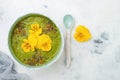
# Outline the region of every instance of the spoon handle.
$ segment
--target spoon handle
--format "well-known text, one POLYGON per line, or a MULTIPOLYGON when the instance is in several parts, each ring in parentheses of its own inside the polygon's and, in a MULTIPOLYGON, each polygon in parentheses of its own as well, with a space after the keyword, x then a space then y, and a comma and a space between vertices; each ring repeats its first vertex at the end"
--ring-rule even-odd
POLYGON ((66 31, 66 67, 69 68, 71 64, 71 33, 70 29, 66 31))

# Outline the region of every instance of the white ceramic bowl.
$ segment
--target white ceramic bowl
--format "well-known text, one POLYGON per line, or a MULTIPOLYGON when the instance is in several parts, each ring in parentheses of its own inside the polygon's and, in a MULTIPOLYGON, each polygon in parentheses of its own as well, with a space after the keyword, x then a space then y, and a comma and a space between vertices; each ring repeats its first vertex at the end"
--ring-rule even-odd
MULTIPOLYGON (((41 14, 31 13, 29 14, 28 14, 17 19, 16 21, 11 28, 9 33, 8 42, 10 51, 13 56, 15 60, 16 61, 22 65, 28 68, 33 68, 31 69, 35 68, 33 69, 37 68, 35 69, 39 68, 43 68, 47 67, 51 65, 59 59, 63 51, 64 47, 64 40, 63 33, 59 27, 57 27, 59 29, 61 37, 61 44, 60 49, 57 54, 51 61, 44 65, 40 66, 27 66, 25 65, 21 62, 19 60, 14 54, 14 52, 12 48, 11 43, 12 31, 13 31, 16 24, 22 19, 24 19, 24 17, 34 15, 41 15, 41 14)), ((53 22, 56 26, 59 26, 55 24, 57 23, 53 22)), ((52 21, 50 18, 49 19, 52 21)), ((44 15, 42 15, 42 16, 43 16, 44 15)), ((45 15, 45 17, 46 17, 46 16, 45 15)), ((47 16, 47 18, 48 18, 48 17, 47 16)))

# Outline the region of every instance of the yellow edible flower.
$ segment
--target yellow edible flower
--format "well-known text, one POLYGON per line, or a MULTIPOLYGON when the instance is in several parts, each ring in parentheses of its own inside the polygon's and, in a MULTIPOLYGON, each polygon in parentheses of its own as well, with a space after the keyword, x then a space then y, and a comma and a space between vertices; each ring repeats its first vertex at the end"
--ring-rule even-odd
POLYGON ((37 48, 42 50, 45 51, 50 51, 51 49, 52 44, 51 46, 52 41, 51 39, 48 35, 44 34, 41 34, 43 35, 39 36, 37 46, 37 48))
POLYGON ((30 34, 29 33, 28 39, 24 39, 22 44, 21 47, 22 48, 24 52, 34 51, 36 48, 39 49, 43 50, 44 51, 50 51, 52 46, 51 43, 52 45, 52 40, 51 39, 48 35, 44 34, 42 34, 42 28, 39 28, 39 24, 32 24, 31 26, 31 30, 29 30, 30 34), (40 35, 41 34, 43 35, 40 35))
POLYGON ((37 42, 36 38, 32 35, 31 35, 27 38, 29 39, 24 39, 22 44, 21 47, 22 48, 24 52, 34 51, 35 49, 35 45, 36 47, 37 42))
POLYGON ((37 43, 37 39, 36 36, 35 36, 31 34, 31 35, 28 36, 28 41, 29 39, 30 43, 33 47, 35 47, 37 43))
POLYGON ((90 40, 92 36, 88 29, 84 26, 83 25, 79 25, 76 29, 75 31, 76 31, 74 34, 74 38, 79 42, 84 42, 90 40))
POLYGON ((30 34, 38 35, 42 33, 42 28, 39 27, 39 24, 35 23, 37 24, 32 24, 31 26, 31 30, 29 30, 30 34))

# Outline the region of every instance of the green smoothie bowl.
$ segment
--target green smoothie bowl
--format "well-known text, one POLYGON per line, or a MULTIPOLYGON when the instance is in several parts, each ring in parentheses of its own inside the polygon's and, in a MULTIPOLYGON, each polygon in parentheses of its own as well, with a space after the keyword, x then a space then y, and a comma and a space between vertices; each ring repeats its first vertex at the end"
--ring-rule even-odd
POLYGON ((63 35, 61 31, 51 19, 47 17, 40 14, 32 13, 23 16, 17 19, 13 25, 12 26, 9 33, 8 42, 10 51, 16 61, 24 66, 28 67, 29 68, 40 68, 47 67, 57 61, 60 56, 61 56, 64 46, 64 42, 63 35))

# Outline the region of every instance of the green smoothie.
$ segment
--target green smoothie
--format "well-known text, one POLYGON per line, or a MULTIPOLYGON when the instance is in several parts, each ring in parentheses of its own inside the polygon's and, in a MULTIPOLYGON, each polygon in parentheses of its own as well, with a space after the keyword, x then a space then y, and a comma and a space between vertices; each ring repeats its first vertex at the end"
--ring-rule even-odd
POLYGON ((9 38, 9 46, 11 51, 13 55, 17 60, 18 61, 23 64, 29 66, 41 66, 46 64, 53 60, 57 55, 60 49, 61 45, 61 35, 59 30, 55 24, 48 18, 44 16, 37 14, 28 14, 30 15, 26 15, 18 19, 12 27, 10 31, 9 38), (39 49, 35 49, 35 51, 31 51, 27 53, 23 51, 22 47, 21 49, 21 44, 22 44, 24 39, 27 38, 30 33, 29 34, 30 27, 31 29, 30 25, 35 23, 38 23, 42 29, 44 31, 41 31, 45 34, 49 35, 52 41, 52 47, 50 51, 43 51, 39 49))

